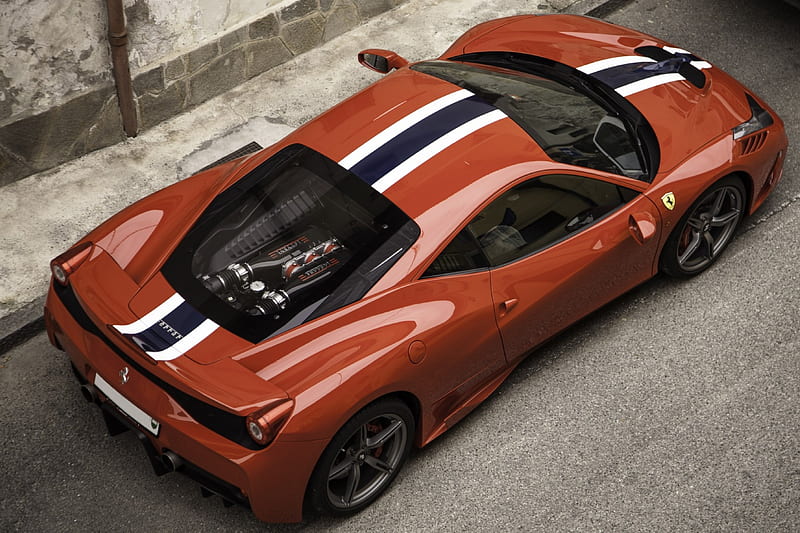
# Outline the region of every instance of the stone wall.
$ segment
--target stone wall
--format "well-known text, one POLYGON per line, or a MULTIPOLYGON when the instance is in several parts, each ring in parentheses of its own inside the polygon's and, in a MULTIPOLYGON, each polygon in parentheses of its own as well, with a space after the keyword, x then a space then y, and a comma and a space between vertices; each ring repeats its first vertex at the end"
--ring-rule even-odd
MULTIPOLYGON (((376 15, 397 6, 405 0, 233 0, 126 0, 133 86, 140 131, 203 102, 350 29, 376 15), (263 11, 252 17, 256 5, 263 11)), ((47 2, 48 12, 41 0, 13 0, 0 6, 0 44, 0 82, 0 186, 124 139, 110 68, 104 1, 75 0, 61 3, 47 2), (40 34, 33 38, 34 26, 40 34)))

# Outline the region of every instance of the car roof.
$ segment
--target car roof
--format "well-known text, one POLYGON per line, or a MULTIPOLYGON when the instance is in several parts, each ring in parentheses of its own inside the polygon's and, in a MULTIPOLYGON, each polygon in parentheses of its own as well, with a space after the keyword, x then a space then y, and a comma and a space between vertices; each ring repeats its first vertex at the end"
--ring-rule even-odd
MULTIPOLYGON (((455 84, 403 67, 336 106, 290 135, 281 145, 299 143, 311 147, 362 177, 414 218, 488 174, 524 162, 553 162, 521 127, 485 102, 477 102, 455 84), (444 113, 445 107, 455 112, 444 113)), ((636 51, 640 47, 658 47, 678 53, 684 52, 648 35, 591 18, 563 15, 510 17, 479 25, 460 38, 440 57, 444 59, 487 51, 530 54, 578 71, 621 58, 645 58, 636 51)), ((659 144, 661 162, 657 172, 666 173, 717 136, 749 117, 741 86, 720 70, 701 61, 708 83, 701 89, 685 81, 664 84, 623 96, 652 126, 659 144)))
POLYGON ((369 182, 410 216, 415 218, 490 173, 522 162, 551 161, 527 133, 498 109, 473 97, 471 93, 448 82, 408 69, 403 69, 386 77, 325 113, 288 137, 285 143, 296 142, 308 146, 330 158, 369 182))

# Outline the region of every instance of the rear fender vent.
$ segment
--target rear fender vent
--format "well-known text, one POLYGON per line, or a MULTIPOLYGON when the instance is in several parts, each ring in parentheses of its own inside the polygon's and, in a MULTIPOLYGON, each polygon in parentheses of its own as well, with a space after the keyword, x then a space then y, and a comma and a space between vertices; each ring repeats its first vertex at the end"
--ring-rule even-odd
POLYGON ((742 155, 747 155, 755 152, 762 148, 766 141, 767 135, 767 131, 761 131, 739 140, 742 155))

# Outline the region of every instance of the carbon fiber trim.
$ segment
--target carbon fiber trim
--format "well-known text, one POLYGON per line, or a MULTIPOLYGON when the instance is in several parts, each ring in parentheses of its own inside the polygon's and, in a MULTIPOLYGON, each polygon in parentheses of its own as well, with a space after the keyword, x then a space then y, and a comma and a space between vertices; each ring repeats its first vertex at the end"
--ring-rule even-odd
POLYGON ((198 171, 198 173, 215 167, 234 160, 240 157, 260 151, 263 147, 255 141, 253 141, 218 160, 204 167, 198 171))
MULTIPOLYGON (((161 457, 145 433, 144 433, 113 405, 107 402, 100 405, 110 435, 115 435, 128 430, 133 432, 142 445, 156 475, 161 476, 169 472, 161 461, 161 457)), ((226 501, 238 504, 250 509, 250 503, 239 488, 217 477, 185 459, 181 458, 183 462, 175 471, 187 476, 200 484, 203 489, 221 497, 226 501)))

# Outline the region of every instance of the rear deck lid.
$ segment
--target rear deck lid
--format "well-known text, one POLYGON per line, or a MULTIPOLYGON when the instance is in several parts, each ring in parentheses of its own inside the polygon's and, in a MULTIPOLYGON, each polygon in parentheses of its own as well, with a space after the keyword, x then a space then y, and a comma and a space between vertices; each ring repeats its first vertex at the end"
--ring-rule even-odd
POLYGON ((137 319, 125 323, 113 324, 116 331, 138 347, 153 361, 172 361, 185 356, 200 364, 211 364, 223 358, 240 352, 251 346, 249 342, 227 331, 184 299, 160 274, 156 274, 134 295, 128 306, 137 319))

